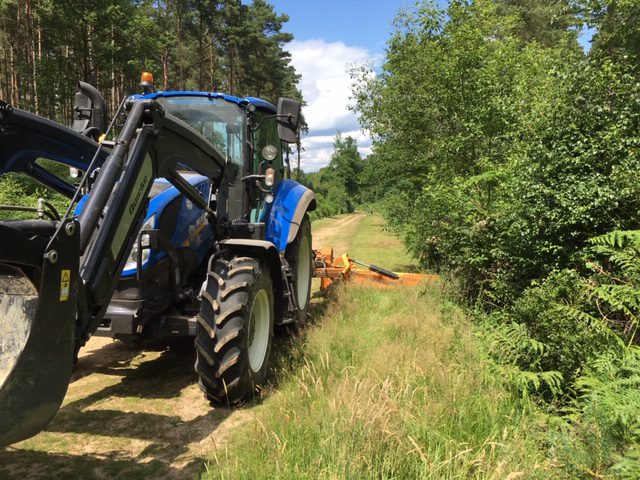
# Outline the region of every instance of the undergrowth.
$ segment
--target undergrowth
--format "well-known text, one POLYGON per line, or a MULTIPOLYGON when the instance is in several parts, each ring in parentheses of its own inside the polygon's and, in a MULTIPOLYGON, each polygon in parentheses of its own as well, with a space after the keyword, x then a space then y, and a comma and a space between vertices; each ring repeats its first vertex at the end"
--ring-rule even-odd
POLYGON ((540 447, 542 423, 528 402, 507 390, 481 351, 462 312, 442 298, 441 289, 432 286, 416 290, 383 291, 352 286, 338 291, 323 317, 301 334, 284 363, 290 365, 285 381, 256 410, 255 421, 235 432, 229 445, 215 453, 202 478, 269 478, 282 479, 351 478, 355 479, 378 478, 547 478, 549 466, 540 447))
POLYGON ((640 231, 615 231, 590 240, 590 245, 582 254, 584 267, 553 272, 546 280, 528 288, 512 307, 480 318, 480 330, 495 362, 494 367, 513 389, 525 398, 533 397, 552 417, 549 439, 551 446, 549 456, 562 467, 568 478, 640 478, 640 350, 638 346, 637 330, 640 311, 640 231))

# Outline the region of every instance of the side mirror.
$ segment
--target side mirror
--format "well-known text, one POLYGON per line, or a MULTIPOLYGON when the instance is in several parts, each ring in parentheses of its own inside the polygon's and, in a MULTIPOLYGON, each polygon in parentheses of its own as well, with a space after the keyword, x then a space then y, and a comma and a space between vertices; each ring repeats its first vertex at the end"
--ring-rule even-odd
POLYGON ((100 92, 93 86, 85 82, 80 81, 78 84, 79 90, 75 95, 74 106, 74 115, 71 127, 76 132, 83 133, 94 126, 99 131, 98 135, 105 132, 107 128, 106 105, 104 98, 100 92))
POLYGON ((278 102, 277 117, 277 122, 278 134, 281 141, 291 144, 298 142, 298 129, 300 121, 301 111, 301 103, 292 99, 281 97, 278 102))

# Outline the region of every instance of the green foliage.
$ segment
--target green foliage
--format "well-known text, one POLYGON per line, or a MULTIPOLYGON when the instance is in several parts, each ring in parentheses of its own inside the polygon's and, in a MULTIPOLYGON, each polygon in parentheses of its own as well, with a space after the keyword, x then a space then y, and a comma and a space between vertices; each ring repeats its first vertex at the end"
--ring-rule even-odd
POLYGON ((526 41, 535 41, 546 46, 553 46, 565 39, 568 28, 577 26, 581 23, 578 17, 579 10, 574 2, 563 0, 552 0, 544 3, 538 0, 499 0, 499 10, 500 14, 514 16, 517 20, 517 35, 526 41))
POLYGON ((589 0, 585 2, 589 11, 589 22, 596 31, 593 41, 593 55, 605 59, 613 57, 620 58, 631 56, 635 58, 634 63, 640 58, 640 6, 636 0, 589 0))
POLYGON ((573 269, 552 272, 543 282, 534 284, 522 294, 509 309, 500 310, 486 317, 484 329, 492 346, 490 353, 500 363, 532 374, 549 375, 556 371, 555 383, 540 384, 545 388, 534 390, 550 399, 573 393, 575 381, 590 362, 610 349, 616 338, 607 325, 591 313, 591 301, 583 280, 573 269))
POLYGON ((483 323, 481 333, 486 343, 488 352, 496 363, 494 367, 498 376, 504 379, 505 383, 526 399, 532 394, 547 390, 554 396, 561 393, 563 376, 559 371, 544 371, 540 369, 540 365, 549 348, 543 343, 531 337, 525 325, 512 322, 508 323, 494 322, 487 321, 483 323))
MULTIPOLYGON (((64 213, 69 203, 67 198, 48 189, 25 175, 15 174, 5 174, 0 179, 0 205, 7 205, 31 207, 36 207, 38 203, 38 199, 42 198, 50 202, 56 209, 60 213, 64 213)), ((6 219, 11 218, 31 219, 35 218, 36 213, 24 212, 16 212, 0 210, 0 218, 6 219)))
POLYGON ((356 107, 376 140, 373 167, 386 173, 372 189, 388 193, 386 202, 392 224, 404 234, 408 245, 427 267, 451 271, 461 278, 468 298, 488 309, 511 304, 533 281, 544 278, 551 271, 572 267, 589 238, 616 229, 633 229, 639 226, 634 213, 640 210, 640 187, 629 173, 639 170, 640 92, 631 63, 587 59, 577 45, 573 29, 552 27, 557 41, 541 43, 522 33, 522 16, 499 2, 478 1, 469 3, 453 2, 445 12, 423 4, 414 14, 404 14, 390 43, 382 73, 374 77, 360 70, 356 74, 356 107))
POLYGON ((415 9, 399 14, 381 71, 375 76, 365 68, 353 71, 355 107, 374 139, 374 154, 365 168, 366 191, 383 196, 388 219, 424 266, 456 276, 467 304, 474 307, 481 321, 480 330, 498 371, 520 393, 549 401, 551 406, 571 406, 572 415, 551 429, 563 445, 559 461, 569 466, 571 477, 638 476, 637 382, 635 349, 640 308, 640 191, 640 85, 638 81, 638 1, 596 0, 581 2, 522 0, 453 1, 443 10, 431 2, 419 2, 415 9), (578 45, 576 31, 583 21, 597 29, 592 51, 586 55, 578 45))
POLYGON ((573 478, 597 478, 602 476, 630 479, 638 478, 640 471, 640 354, 638 347, 632 347, 620 353, 609 352, 593 361, 588 371, 577 382, 579 396, 574 405, 568 412, 568 424, 560 431, 552 434, 552 442, 559 459, 573 478))
POLYGON ((317 201, 317 209, 313 214, 314 218, 319 218, 353 212, 360 199, 360 193, 361 183, 360 176, 364 168, 364 163, 358 151, 356 141, 350 136, 343 138, 339 132, 334 139, 334 151, 329 165, 322 168, 317 172, 298 175, 299 181, 311 188, 315 192, 317 201))
POLYGON ((640 349, 636 346, 640 291, 640 231, 614 231, 591 240, 584 254, 588 275, 582 278, 573 269, 554 272, 542 283, 527 289, 508 312, 493 313, 481 328, 489 342, 489 352, 498 362, 498 371, 515 387, 525 394, 533 391, 554 396, 560 393, 565 395, 565 417, 561 422, 562 427, 552 430, 550 436, 559 460, 572 478, 590 478, 605 475, 614 475, 619 478, 637 478, 640 468, 640 349), (563 382, 545 384, 545 376, 554 373, 550 368, 558 369, 563 382))
POLYGON ((638 319, 640 318, 640 231, 615 231, 608 234, 592 239, 590 251, 595 258, 586 264, 593 272, 591 280, 586 286, 596 304, 599 316, 612 328, 630 344, 637 340, 638 319))
POLYGON ((17 107, 32 111, 67 124, 71 119, 73 96, 79 79, 91 83, 103 93, 112 113, 125 95, 139 92, 139 80, 142 69, 154 72, 157 89, 219 90, 239 96, 254 95, 276 102, 279 96, 302 98, 297 86, 299 78, 290 62, 291 58, 283 46, 292 39, 292 35, 282 31, 289 16, 276 13, 273 6, 264 0, 245 2, 238 0, 195 1, 177 0, 101 0, 90 2, 39 0, 3 0, 0 7, 0 97, 17 107))

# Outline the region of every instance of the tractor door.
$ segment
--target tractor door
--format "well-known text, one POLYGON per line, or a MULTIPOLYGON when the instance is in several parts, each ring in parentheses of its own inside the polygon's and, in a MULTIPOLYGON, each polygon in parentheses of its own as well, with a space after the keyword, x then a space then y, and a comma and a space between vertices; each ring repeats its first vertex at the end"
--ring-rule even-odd
POLYGON ((156 99, 167 111, 185 122, 209 140, 226 157, 225 180, 221 183, 218 201, 225 204, 217 206, 221 214, 220 221, 224 222, 224 217, 231 221, 245 219, 249 210, 249 201, 246 186, 241 180, 247 169, 244 159, 246 155, 246 118, 245 111, 238 105, 221 98, 210 96, 181 94, 175 95, 160 96, 156 99))
POLYGON ((229 129, 229 125, 224 127, 226 136, 225 147, 227 154, 227 159, 230 170, 227 175, 230 181, 228 189, 226 210, 230 221, 245 219, 249 201, 247 193, 246 186, 241 179, 245 174, 245 165, 243 151, 246 148, 243 135, 244 129, 239 125, 235 128, 229 129))
MULTIPOLYGON (((286 175, 285 166, 283 160, 283 154, 282 143, 279 138, 277 127, 277 120, 272 112, 258 110, 256 113, 256 123, 259 127, 252 133, 254 134, 253 143, 254 147, 253 154, 251 159, 253 172, 258 175, 265 175, 269 168, 273 169, 275 173, 273 181, 273 185, 277 185, 286 175)), ((250 192, 250 221, 254 223, 263 222, 266 209, 264 185, 262 189, 255 185, 250 192)), ((264 180, 259 183, 263 184, 264 180)))

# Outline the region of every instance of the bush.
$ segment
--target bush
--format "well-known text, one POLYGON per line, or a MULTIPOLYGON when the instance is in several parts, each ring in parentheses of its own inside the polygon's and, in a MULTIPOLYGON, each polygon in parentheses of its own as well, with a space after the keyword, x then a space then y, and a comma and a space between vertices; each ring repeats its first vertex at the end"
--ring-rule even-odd
POLYGON ((640 476, 640 351, 636 346, 620 351, 611 351, 595 359, 583 376, 578 379, 579 396, 568 413, 568 422, 562 430, 554 432, 551 436, 558 459, 573 478, 600 478, 606 476, 613 476, 617 478, 636 479, 640 476))
POLYGON ((611 339, 607 328, 591 321, 583 315, 573 315, 573 311, 590 310, 589 299, 582 286, 582 278, 573 270, 555 271, 543 281, 528 288, 509 310, 496 312, 488 316, 488 320, 497 331, 511 339, 510 347, 493 354, 505 364, 505 351, 513 351, 512 356, 506 360, 524 371, 528 371, 540 373, 554 371, 560 374, 562 382, 542 393, 549 394, 573 394, 573 386, 576 379, 583 372, 583 368, 610 348, 611 339), (513 333, 513 326, 519 326, 521 331, 519 340, 513 333))

